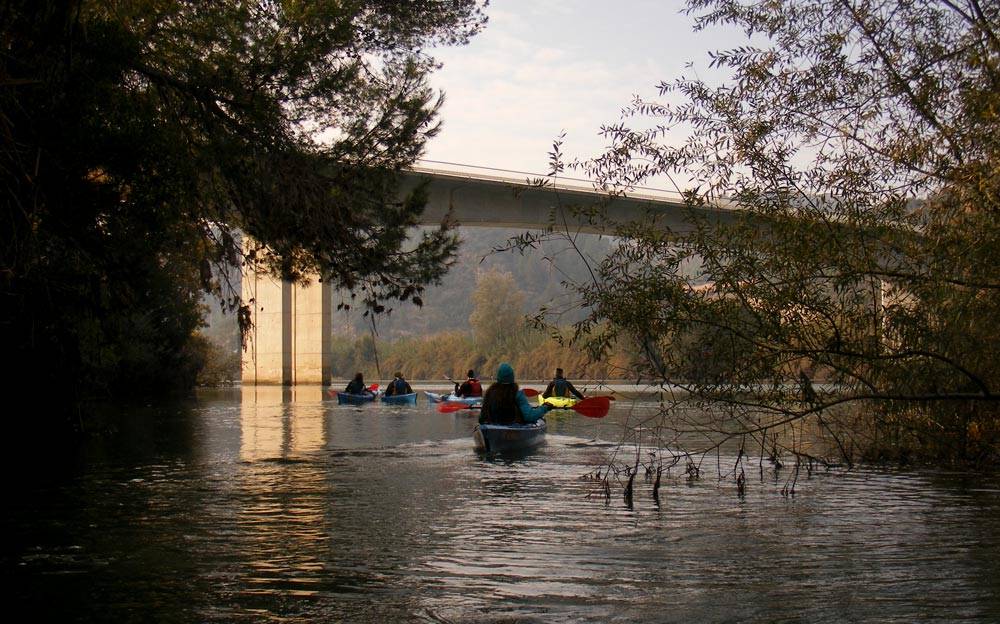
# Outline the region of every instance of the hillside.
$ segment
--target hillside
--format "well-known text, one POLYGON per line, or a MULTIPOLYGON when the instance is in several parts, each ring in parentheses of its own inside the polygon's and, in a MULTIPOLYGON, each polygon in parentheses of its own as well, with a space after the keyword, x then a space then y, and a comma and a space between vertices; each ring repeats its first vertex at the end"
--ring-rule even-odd
MULTIPOLYGON (((473 306, 470 297, 478 272, 494 269, 511 274, 525 297, 525 310, 511 310, 513 315, 533 312, 544 304, 554 309, 568 308, 559 323, 568 324, 580 318, 581 314, 570 307, 572 303, 562 282, 568 279, 573 281, 590 279, 587 265, 577 252, 565 241, 542 243, 539 248, 527 250, 523 255, 515 251, 491 253, 494 248, 501 246, 511 237, 523 234, 525 230, 502 228, 464 228, 460 230, 462 242, 458 261, 439 285, 429 287, 423 297, 423 307, 399 303, 391 312, 376 319, 376 327, 381 337, 391 339, 406 336, 423 336, 447 331, 467 329, 473 306)), ((596 265, 607 253, 613 244, 612 238, 593 235, 579 235, 576 245, 591 265, 596 265)), ((357 311, 335 312, 335 333, 353 335, 370 333, 370 322, 357 311)), ((334 293, 334 306, 345 299, 345 293, 334 293)))
MULTIPOLYGON (((524 230, 504 228, 462 228, 460 232, 462 242, 458 260, 440 284, 428 287, 421 308, 409 303, 397 303, 390 313, 376 318, 376 326, 380 337, 389 339, 424 336, 447 331, 466 330, 473 305, 470 297, 478 272, 496 269, 511 274, 525 296, 525 309, 512 311, 512 315, 536 311, 544 303, 551 308, 570 307, 571 303, 562 280, 588 280, 588 270, 583 260, 566 241, 543 243, 536 249, 529 249, 523 255, 515 251, 491 253, 494 248, 502 246, 510 237, 523 234, 524 230)), ((239 348, 239 338, 234 314, 223 314, 217 301, 207 298, 204 334, 220 345, 235 349, 239 348)), ((343 337, 353 337, 371 333, 370 321, 363 317, 360 310, 334 312, 334 334, 343 337)), ((591 264, 597 264, 614 244, 611 238, 592 235, 580 235, 575 243, 591 264)), ((561 319, 561 324, 569 324, 581 317, 580 312, 568 309, 561 319)), ((350 299, 346 292, 334 292, 333 306, 350 299)))

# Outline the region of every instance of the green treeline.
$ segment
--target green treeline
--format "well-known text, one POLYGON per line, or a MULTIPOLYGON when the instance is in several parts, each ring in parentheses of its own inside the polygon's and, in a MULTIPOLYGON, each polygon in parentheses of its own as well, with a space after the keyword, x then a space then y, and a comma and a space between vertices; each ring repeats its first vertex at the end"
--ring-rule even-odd
MULTIPOLYGON (((453 264, 439 282, 426 287, 420 307, 408 302, 392 306, 391 313, 376 316, 377 336, 391 338, 425 336, 449 331, 470 329, 469 320, 476 305, 474 294, 481 275, 494 270, 509 275, 513 281, 511 287, 523 300, 514 311, 510 305, 511 316, 534 313, 544 306, 555 316, 554 322, 561 326, 568 326, 584 317, 585 312, 567 284, 588 280, 590 267, 598 265, 615 245, 614 239, 607 236, 577 235, 572 245, 561 239, 541 241, 536 247, 519 252, 493 251, 507 246, 508 241, 524 234, 524 230, 510 228, 467 227, 458 229, 461 243, 453 264)), ((334 335, 368 335, 371 331, 371 320, 354 309, 352 304, 352 310, 335 312, 334 335)), ((348 293, 337 292, 332 302, 335 309, 340 302, 353 303, 348 293)))
POLYGON ((617 350, 601 361, 591 362, 584 351, 566 345, 537 331, 527 329, 494 343, 480 343, 469 333, 451 331, 427 336, 375 341, 371 336, 334 339, 332 355, 332 374, 334 378, 348 379, 357 371, 364 372, 366 380, 391 379, 394 372, 401 371, 407 379, 440 380, 447 376, 457 379, 463 378, 467 370, 473 369, 484 382, 492 379, 499 364, 504 361, 512 364, 519 380, 550 378, 557 367, 563 368, 570 377, 598 380, 619 379, 628 368, 630 356, 623 350, 617 350))
MULTIPOLYGON (((461 244, 454 264, 438 283, 427 287, 421 305, 397 302, 389 313, 375 316, 376 339, 372 338, 372 318, 353 308, 334 312, 331 366, 335 377, 348 377, 359 371, 374 379, 380 367, 384 378, 399 368, 409 378, 441 379, 443 374, 462 375, 471 367, 485 376, 503 360, 513 363, 519 376, 548 377, 557 365, 574 376, 602 379, 630 378, 624 371, 625 350, 599 362, 590 362, 585 349, 561 346, 571 338, 572 324, 586 315, 568 285, 588 278, 590 267, 599 264, 615 246, 615 240, 606 236, 578 235, 572 245, 556 237, 522 253, 496 252, 514 238, 523 234, 523 229, 461 228, 461 244), (556 323, 562 341, 550 336, 550 330, 532 330, 527 315, 536 314, 543 306, 556 323)), ((208 325, 203 331, 208 352, 198 383, 213 385, 239 379, 239 333, 235 317, 208 299, 208 325)), ((351 301, 350 294, 340 290, 333 294, 332 306, 351 301)))
POLYGON ((370 334, 335 337, 331 349, 331 368, 334 378, 348 378, 358 371, 364 372, 366 379, 389 379, 396 370, 401 371, 407 378, 435 380, 448 376, 460 379, 471 368, 483 379, 490 379, 501 362, 511 362, 519 379, 540 379, 550 377, 556 367, 562 367, 572 377, 604 380, 621 378, 630 367, 631 361, 626 349, 615 347, 599 361, 592 361, 587 352, 569 345, 570 329, 553 336, 530 326, 525 315, 529 311, 528 298, 511 273, 492 268, 478 273, 474 291, 462 293, 463 303, 467 301, 472 310, 464 317, 452 316, 467 329, 453 329, 417 336, 400 336, 376 339, 370 334))
MULTIPOLYGON (((688 385, 689 393, 719 421, 701 428, 704 438, 684 452, 713 452, 726 440, 811 462, 816 451, 804 442, 803 431, 823 432, 846 464, 856 459, 1000 466, 1000 344, 995 327, 1000 310, 1000 37, 1000 4, 921 1, 898 3, 791 0, 743 3, 726 0, 692 0, 687 6, 702 28, 720 26, 749 34, 746 41, 712 55, 711 64, 730 77, 725 83, 682 76, 662 84, 658 98, 636 101, 606 133, 607 150, 578 167, 606 188, 626 191, 658 179, 690 181, 682 196, 692 209, 682 245, 672 244, 661 228, 624 223, 616 230, 623 241, 599 268, 597 282, 578 289, 594 327, 607 328, 586 339, 596 345, 616 335, 640 336, 646 360, 635 375, 674 383, 679 372, 705 362, 692 347, 702 348, 713 358, 688 385), (697 276, 683 270, 690 258, 700 259, 697 276), (739 208, 721 220, 715 206, 739 208)), ((668 443, 679 434, 666 416, 661 430, 668 443)), ((742 476, 741 454, 731 475, 742 476)))
MULTIPOLYGON (((486 24, 482 3, 472 0, 428 3, 238 2, 10 0, 0 11, 0 212, 0 341, 14 366, 7 382, 28 394, 59 389, 34 421, 46 428, 59 417, 80 424, 79 409, 92 400, 188 391, 213 356, 211 343, 200 336, 206 295, 213 297, 246 329, 250 306, 226 270, 247 264, 291 280, 314 274, 339 288, 360 292, 359 306, 378 311, 390 302, 418 301, 425 285, 437 282, 448 268, 459 242, 447 224, 409 239, 424 203, 421 189, 400 199, 396 173, 414 162, 437 129, 436 116, 442 100, 426 80, 437 64, 427 51, 440 45, 463 45, 486 24)), ((224 359, 233 360, 228 340, 224 359)))

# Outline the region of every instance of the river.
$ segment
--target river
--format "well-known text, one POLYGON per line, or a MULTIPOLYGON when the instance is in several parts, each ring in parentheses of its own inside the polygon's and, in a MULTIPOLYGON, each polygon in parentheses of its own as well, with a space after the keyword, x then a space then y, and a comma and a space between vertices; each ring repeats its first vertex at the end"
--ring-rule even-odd
POLYGON ((802 474, 793 497, 782 493, 788 473, 750 477, 744 496, 711 468, 692 481, 679 466, 664 473, 658 501, 649 482, 638 478, 632 506, 624 503, 619 486, 607 501, 596 481, 584 477, 605 463, 620 433, 616 423, 656 405, 617 402, 606 419, 588 419, 571 412, 551 415, 546 446, 522 457, 489 459, 472 452, 473 415, 437 413, 422 397, 415 407, 338 406, 315 387, 212 390, 184 403, 133 409, 112 434, 94 436, 58 465, 29 462, 8 475, 2 560, 8 608, 30 621, 187 622, 840 622, 1000 622, 1000 482, 994 477, 940 471, 861 468, 802 474))

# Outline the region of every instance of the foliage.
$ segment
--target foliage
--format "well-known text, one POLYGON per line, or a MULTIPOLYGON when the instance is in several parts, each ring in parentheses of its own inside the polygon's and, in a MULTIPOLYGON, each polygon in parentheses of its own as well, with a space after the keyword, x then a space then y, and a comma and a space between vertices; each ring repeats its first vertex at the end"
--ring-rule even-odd
POLYGON ((444 386, 446 376, 457 379, 471 368, 487 383, 491 380, 501 362, 511 362, 519 380, 542 380, 551 378, 556 367, 562 367, 572 378, 592 380, 600 382, 621 379, 628 369, 630 358, 624 349, 615 349, 605 361, 591 361, 584 352, 535 331, 526 331, 518 337, 519 349, 513 350, 504 345, 485 350, 469 333, 452 331, 425 336, 376 341, 379 366, 375 362, 370 335, 357 338, 335 337, 331 354, 333 378, 348 380, 358 371, 364 372, 366 381, 389 380, 394 371, 399 370, 410 380, 440 381, 444 386))
MULTIPOLYGON (((705 452, 734 437, 772 447, 768 432, 797 421, 834 434, 837 447, 846 457, 892 440, 898 457, 979 462, 998 460, 998 345, 994 325, 1000 302, 998 194, 1000 190, 1000 40, 995 29, 1000 9, 995 3, 796 0, 763 3, 734 0, 690 0, 699 29, 722 24, 743 29, 748 44, 712 55, 713 66, 730 74, 721 86, 688 77, 661 85, 661 101, 634 100, 622 122, 602 128, 612 145, 604 155, 576 165, 619 194, 659 174, 691 182, 682 192, 690 209, 722 206, 712 217, 691 209, 688 231, 661 232, 642 224, 618 224, 625 244, 598 266, 598 280, 578 285, 583 304, 593 311, 578 338, 599 353, 614 337, 633 337, 643 346, 644 359, 634 374, 664 384, 679 383, 722 416, 706 428, 705 452), (690 375, 692 345, 723 353, 708 376, 690 375), (854 405, 867 417, 849 421, 838 407, 854 405), (701 268, 693 275, 685 269, 693 260, 701 268), (808 377, 828 383, 812 388, 808 377)), ((807 451, 789 442, 786 448, 805 457, 807 451)))
POLYGON ((203 334, 197 333, 191 341, 191 348, 199 351, 199 360, 203 362, 198 373, 196 382, 200 386, 216 386, 233 383, 241 379, 241 356, 238 349, 233 349, 231 345, 221 344, 207 337, 203 334))
POLYGON ((357 371, 365 372, 367 378, 372 376, 387 377, 390 372, 398 370, 411 379, 435 380, 463 375, 469 369, 473 369, 485 380, 489 380, 503 361, 513 365, 519 379, 547 379, 557 367, 563 368, 573 377, 597 380, 618 379, 628 370, 628 356, 616 344, 604 361, 591 360, 586 353, 569 345, 563 333, 548 335, 530 326, 522 310, 525 295, 510 273, 492 269, 480 273, 472 299, 474 307, 469 317, 469 331, 447 331, 429 335, 376 341, 370 334, 354 339, 342 336, 334 337, 331 352, 331 371, 335 377, 349 378, 357 371))
POLYGON ((406 2, 317 0, 309 3, 229 0, 209 3, 139 0, 13 0, 0 13, 4 54, 0 63, 0 162, 5 230, 2 238, 3 340, 20 365, 15 382, 46 387, 59 380, 77 391, 60 394, 71 402, 85 395, 191 387, 199 364, 191 336, 201 322, 200 291, 214 292, 242 319, 249 317, 226 269, 247 260, 293 279, 315 273, 343 288, 360 291, 366 307, 377 311, 386 299, 418 300, 421 289, 442 276, 458 244, 446 223, 404 246, 422 204, 419 192, 401 202, 396 198, 395 171, 413 161, 436 129, 434 118, 439 102, 424 81, 435 62, 422 50, 433 45, 465 43, 486 21, 476 0, 406 2), (234 228, 248 234, 257 245, 233 235, 234 228))
MULTIPOLYGON (((469 329, 468 320, 474 309, 471 295, 474 291, 478 275, 484 272, 497 271, 509 273, 524 296, 527 306, 546 304, 550 309, 560 311, 559 324, 571 323, 582 318, 582 312, 573 306, 575 300, 562 283, 567 280, 581 280, 588 274, 587 264, 576 255, 571 246, 561 240, 541 241, 536 248, 519 253, 493 253, 494 247, 521 232, 510 228, 460 227, 461 245, 454 262, 439 284, 429 286, 424 293, 419 307, 410 303, 401 303, 377 318, 376 326, 379 336, 390 338, 427 335, 469 329)), ((371 332, 371 321, 356 310, 339 310, 335 316, 335 333, 360 334, 371 332)), ((590 263, 599 262, 613 246, 612 238, 593 235, 579 235, 575 242, 590 263)), ((334 306, 350 298, 344 293, 336 291, 333 302, 334 306)))
POLYGON ((469 318, 469 324, 473 331, 477 344, 481 344, 485 347, 497 345, 507 337, 514 335, 523 323, 523 309, 525 297, 518 287, 510 273, 492 270, 480 273, 477 277, 476 286, 471 297, 474 308, 469 318))

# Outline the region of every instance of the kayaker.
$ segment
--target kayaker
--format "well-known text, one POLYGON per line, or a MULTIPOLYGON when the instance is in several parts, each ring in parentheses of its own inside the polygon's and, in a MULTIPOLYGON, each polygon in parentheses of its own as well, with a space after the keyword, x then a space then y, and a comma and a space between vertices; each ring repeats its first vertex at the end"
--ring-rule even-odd
POLYGON ((385 396, 394 396, 407 394, 411 394, 413 391, 411 387, 403 377, 401 372, 398 371, 394 373, 394 380, 389 383, 385 391, 385 396))
POLYGON ((353 379, 348 384, 344 392, 350 394, 360 395, 367 394, 374 394, 365 385, 362 372, 357 372, 353 379))
POLYGON ((546 398, 554 396, 557 397, 565 397, 571 394, 581 400, 585 397, 575 388, 571 382, 564 378, 563 372, 563 368, 556 368, 555 377, 548 385, 542 396, 546 398))
POLYGON ((498 424, 527 423, 535 422, 541 418, 552 408, 545 404, 535 407, 531 406, 528 400, 515 381, 514 371, 511 365, 503 362, 498 369, 495 383, 490 386, 483 397, 483 402, 480 414, 479 422, 498 424))
POLYGON ((454 392, 455 396, 462 397, 479 397, 483 395, 482 385, 474 373, 474 370, 470 369, 467 373, 467 380, 460 385, 456 383, 456 387, 454 392))

